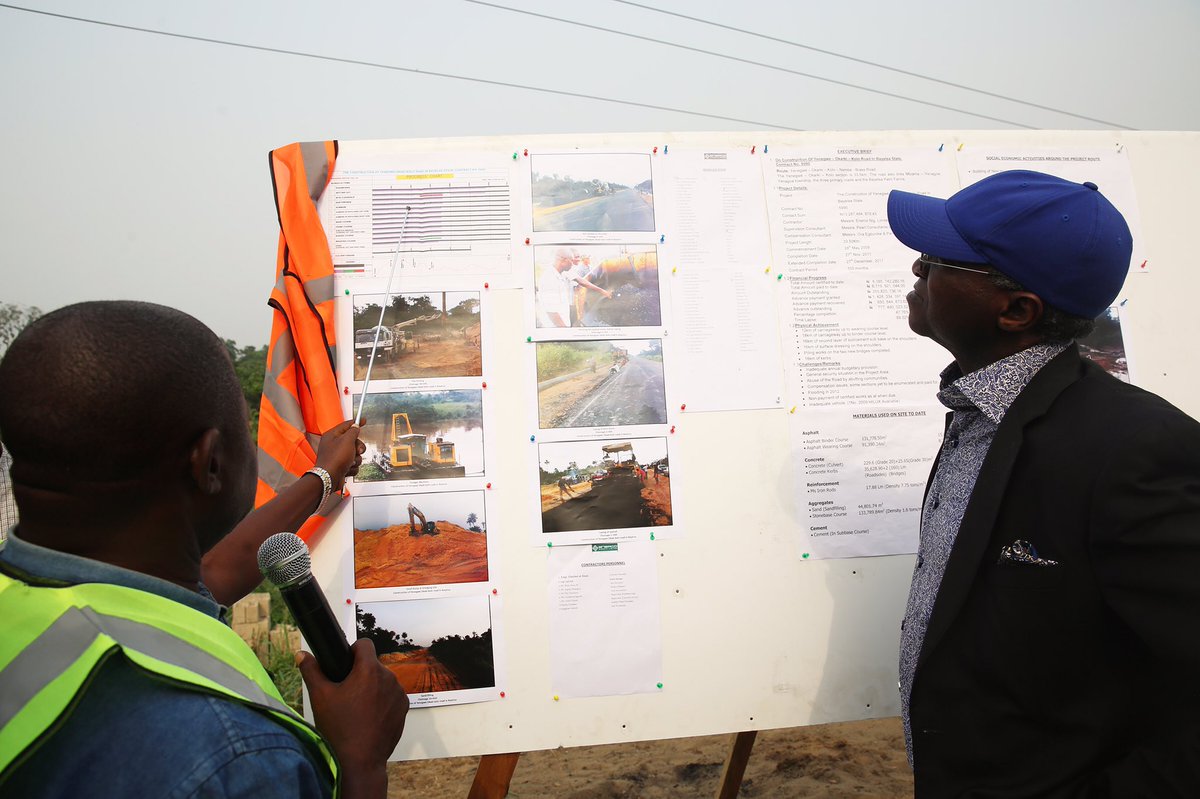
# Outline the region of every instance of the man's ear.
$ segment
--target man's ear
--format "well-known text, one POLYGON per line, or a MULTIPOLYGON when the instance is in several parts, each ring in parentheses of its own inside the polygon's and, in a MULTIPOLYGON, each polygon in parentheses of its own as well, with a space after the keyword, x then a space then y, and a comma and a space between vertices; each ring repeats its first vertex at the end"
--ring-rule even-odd
POLYGON ((1009 333, 1028 333, 1033 329, 1043 316, 1044 310, 1044 303, 1037 295, 1029 292, 1011 292, 1007 304, 1001 312, 997 320, 998 327, 1003 331, 1009 333))
POLYGON ((223 468, 223 441, 219 430, 215 428, 208 428, 194 442, 190 453, 189 466, 189 473, 194 483, 200 492, 207 495, 216 495, 221 489, 221 476, 223 468))

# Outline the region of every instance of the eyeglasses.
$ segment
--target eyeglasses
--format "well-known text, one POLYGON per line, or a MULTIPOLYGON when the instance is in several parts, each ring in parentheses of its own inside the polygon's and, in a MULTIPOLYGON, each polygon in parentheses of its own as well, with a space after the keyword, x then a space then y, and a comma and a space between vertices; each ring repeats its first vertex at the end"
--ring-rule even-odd
POLYGON ((928 254, 921 253, 916 262, 918 275, 923 278, 927 278, 931 268, 935 266, 963 271, 983 275, 991 275, 994 273, 988 270, 972 268, 948 263, 936 257, 928 254))

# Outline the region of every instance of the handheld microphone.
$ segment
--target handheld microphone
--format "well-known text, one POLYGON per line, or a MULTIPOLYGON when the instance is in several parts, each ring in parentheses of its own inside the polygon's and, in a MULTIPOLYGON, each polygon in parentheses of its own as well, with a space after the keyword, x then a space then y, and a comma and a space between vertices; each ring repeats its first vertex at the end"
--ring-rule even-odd
POLYGON ((353 657, 345 636, 335 619, 323 592, 311 572, 311 562, 309 550, 303 540, 292 532, 281 532, 268 537, 259 548, 257 558, 260 571, 279 591, 325 676, 333 682, 342 682, 351 670, 353 657))

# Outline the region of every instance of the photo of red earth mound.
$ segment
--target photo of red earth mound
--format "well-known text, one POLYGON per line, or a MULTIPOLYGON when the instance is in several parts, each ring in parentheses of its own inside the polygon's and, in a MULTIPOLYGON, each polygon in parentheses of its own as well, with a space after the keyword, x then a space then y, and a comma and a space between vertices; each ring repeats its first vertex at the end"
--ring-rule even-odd
POLYGON ((355 586, 360 589, 472 582, 485 582, 488 578, 487 549, 486 535, 468 530, 447 521, 433 521, 437 535, 426 534, 414 535, 409 524, 400 524, 374 530, 354 530, 355 586))

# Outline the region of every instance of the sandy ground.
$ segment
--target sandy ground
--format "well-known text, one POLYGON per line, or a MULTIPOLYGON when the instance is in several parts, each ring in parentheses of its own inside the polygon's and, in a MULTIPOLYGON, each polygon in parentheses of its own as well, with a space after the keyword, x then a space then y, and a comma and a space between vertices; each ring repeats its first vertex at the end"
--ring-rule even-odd
POLYGON ((409 652, 384 654, 379 658, 381 663, 389 669, 408 693, 419 693, 461 690, 466 687, 433 655, 422 648, 409 652))
POLYGON ((672 521, 672 507, 669 476, 659 475, 657 482, 653 476, 648 474, 641 491, 641 495, 650 515, 652 525, 670 525, 672 521))
MULTIPOLYGON (((739 795, 746 797, 805 797, 809 799, 902 799, 912 796, 912 779, 905 757, 899 718, 882 719, 759 732, 739 795)), ((722 735, 525 753, 517 764, 508 796, 514 799, 542 798, 583 799, 715 797, 734 735, 722 735)), ((461 799, 467 795, 479 758, 463 757, 390 764, 389 798, 461 799)))
MULTIPOLYGON (((542 485, 540 489, 541 503, 541 509, 543 513, 574 497, 565 494, 565 499, 560 497, 560 492, 557 482, 550 485, 542 485)), ((591 481, 585 481, 569 487, 576 497, 588 493, 591 489, 592 485, 591 481)))
POLYGON ((434 522, 439 535, 410 536, 411 528, 407 523, 374 530, 354 530, 355 583, 357 588, 369 588, 487 581, 488 575, 486 535, 469 531, 452 523, 438 520, 434 522))
MULTIPOLYGON (((416 348, 401 353, 392 361, 377 359, 372 369, 372 379, 397 379, 466 376, 480 376, 482 372, 481 349, 457 330, 449 330, 436 339, 422 333, 416 348)), ((356 360, 354 368, 355 380, 362 380, 366 375, 367 359, 356 360)), ((477 325, 467 333, 474 333, 473 340, 478 343, 477 325)))
POLYGON ((598 366, 596 373, 589 372, 538 391, 538 401, 540 425, 544 428, 553 426, 558 417, 574 406, 603 382, 609 375, 607 366, 598 366))

